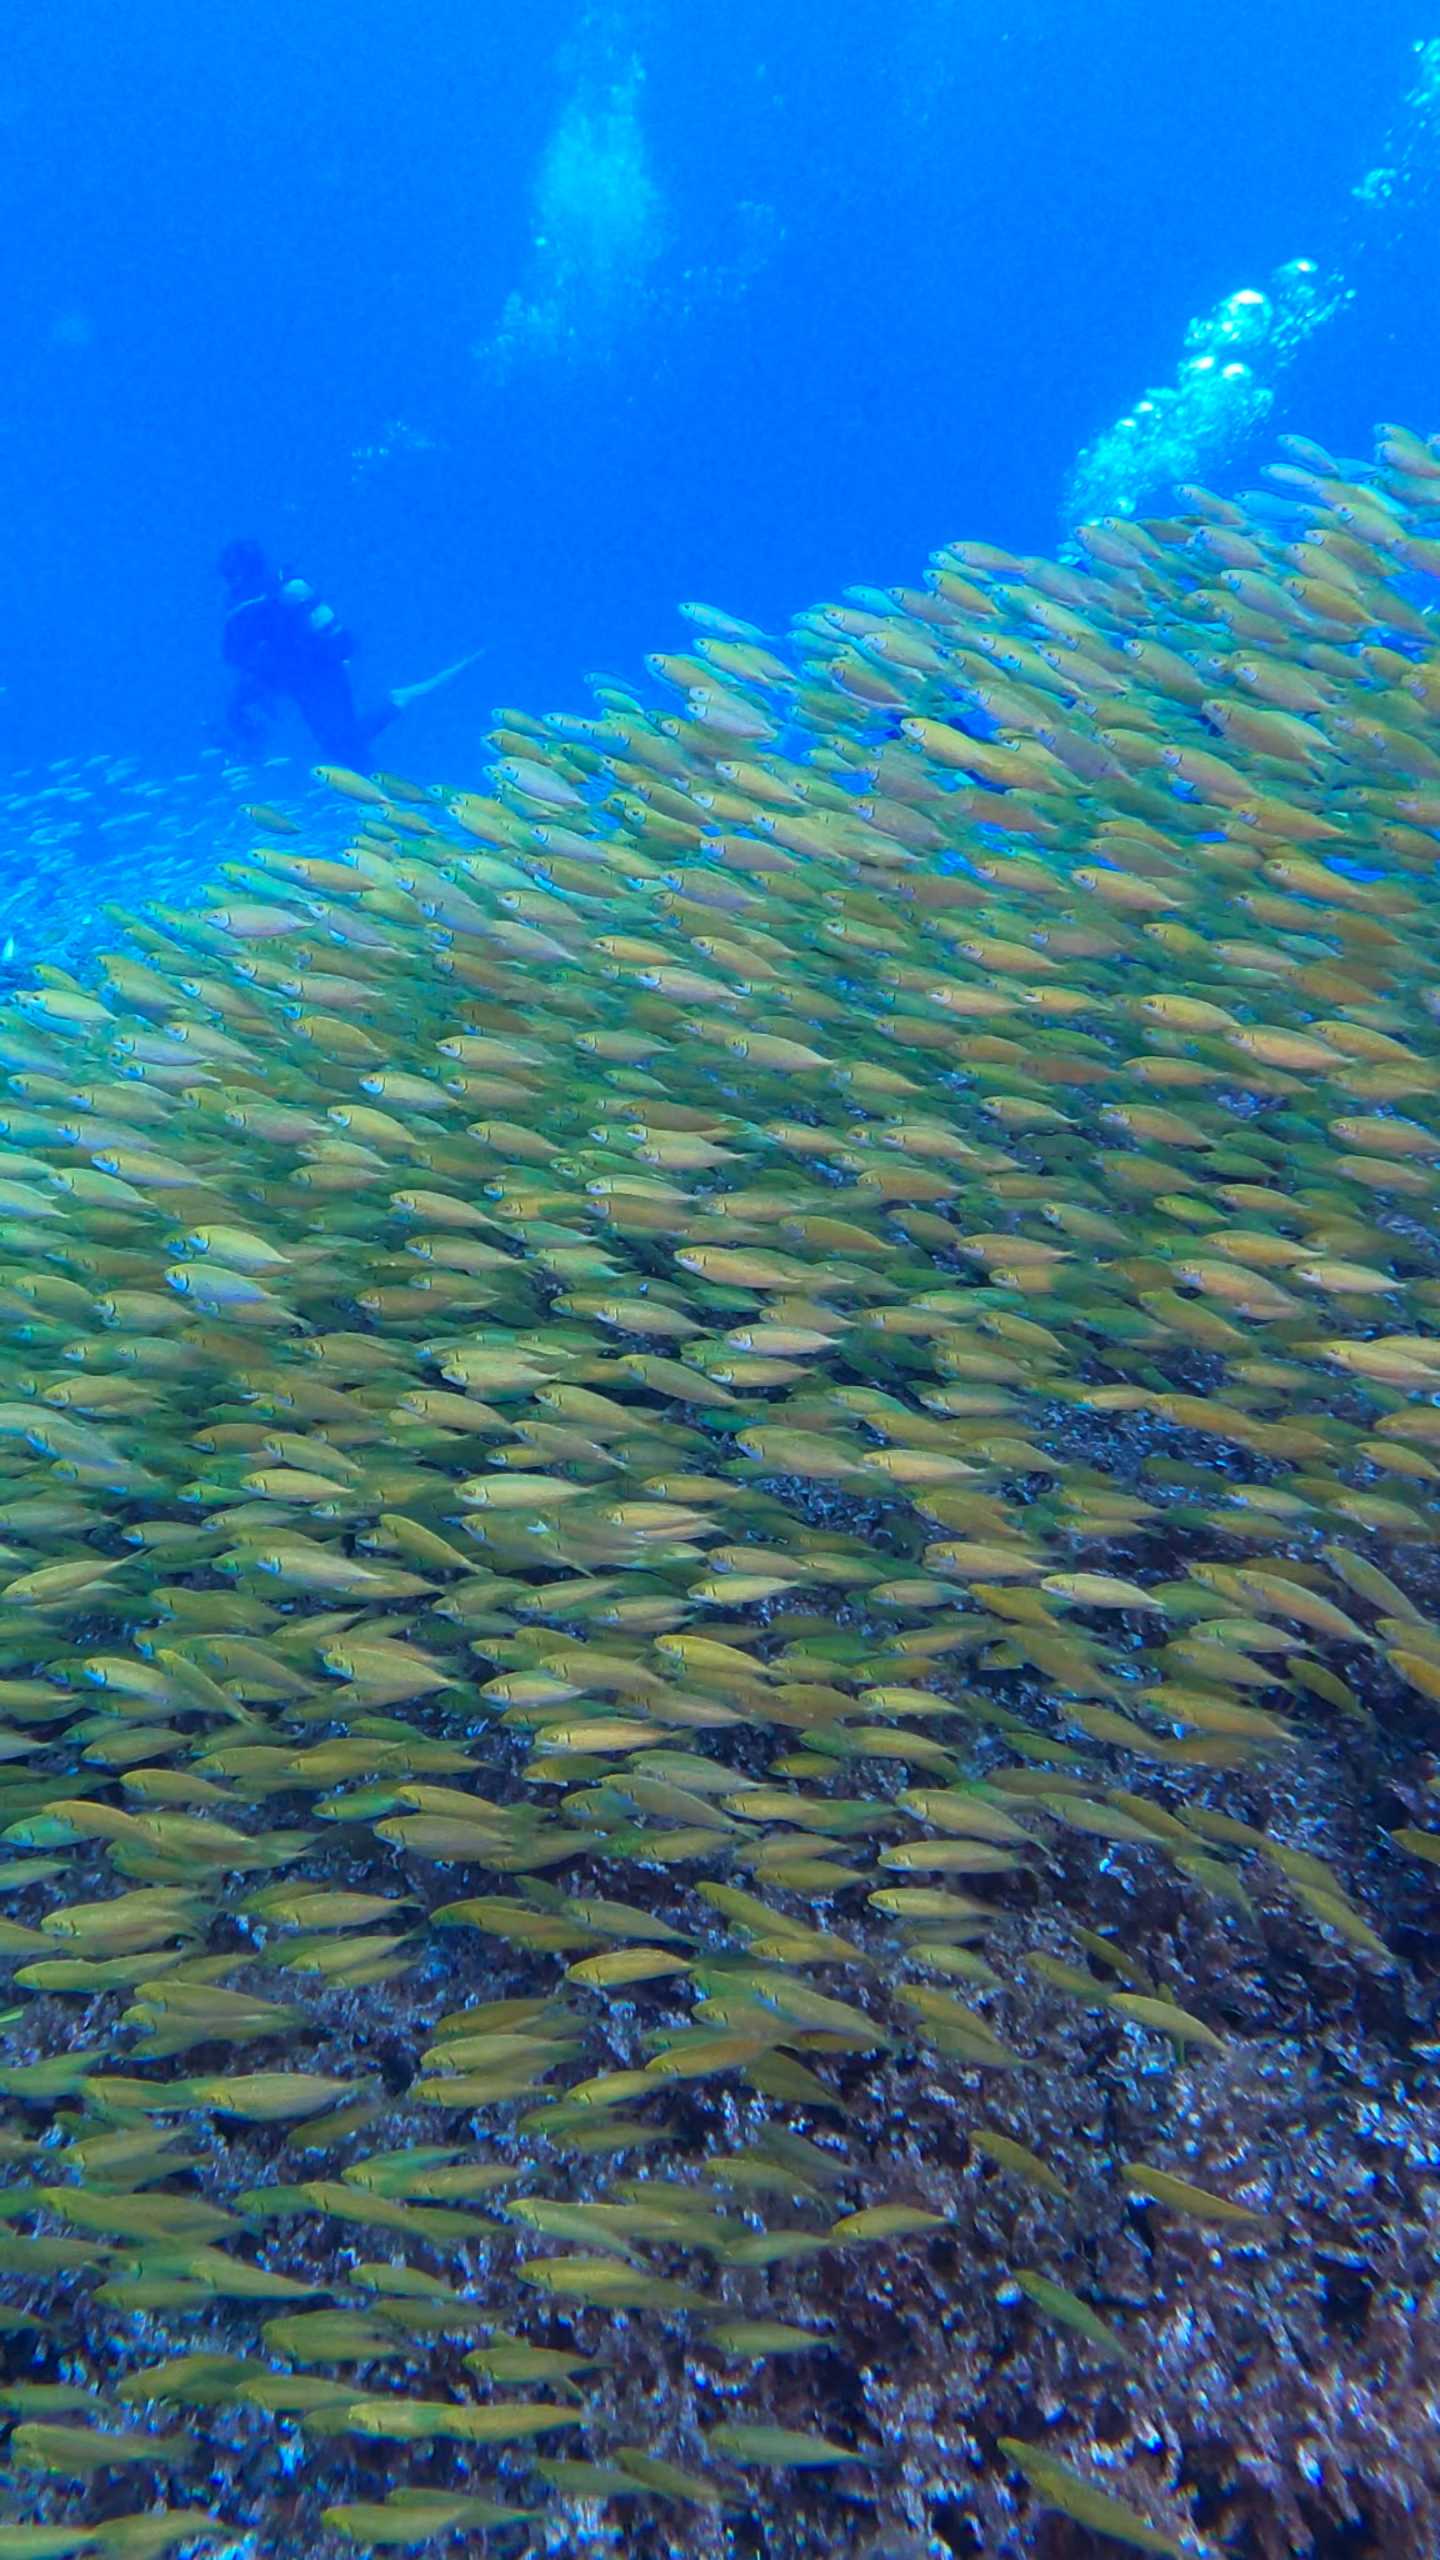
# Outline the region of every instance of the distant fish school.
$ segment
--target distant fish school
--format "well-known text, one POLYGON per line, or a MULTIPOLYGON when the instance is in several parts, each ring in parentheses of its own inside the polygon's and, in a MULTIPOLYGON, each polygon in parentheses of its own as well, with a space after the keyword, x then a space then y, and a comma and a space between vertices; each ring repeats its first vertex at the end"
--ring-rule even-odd
POLYGON ((1178 2466, 1093 2453, 1095 2393, 1180 2449, 1205 2347, 1175 2316, 1200 2266, 1306 2264, 1302 2206, 1245 2075, 1282 2035, 1264 1986, 1282 1971, 1321 2004, 1394 1980, 1382 1880, 1436 1906, 1434 1535, 1440 1463, 1440 652, 1423 601, 1440 569, 1440 447, 1388 427, 1364 470, 1294 441, 1264 504, 1185 491, 1174 518, 1084 527, 1077 568, 955 542, 924 582, 802 616, 786 646, 695 607, 693 654, 653 659, 674 708, 602 682, 592 719, 502 716, 486 793, 328 775, 356 809, 349 847, 320 854, 279 810, 197 910, 149 907, 85 980, 47 967, 0 1009, 0 1946, 12 1985, 0 2030, 4 2560, 245 2544, 264 2560, 415 2547, 616 2505, 629 2552, 716 2551, 725 2515, 775 2495, 767 2555, 926 2526, 941 2480, 990 2537, 1048 2509, 1146 2551, 1209 2549, 1178 2466), (1330 1858, 1288 1808, 1357 1733, 1402 1762, 1414 1816, 1330 1858), (969 2411, 914 2388, 940 2324, 990 2357, 969 2411), (866 2319, 884 2302, 902 2421, 887 2421, 866 2319))

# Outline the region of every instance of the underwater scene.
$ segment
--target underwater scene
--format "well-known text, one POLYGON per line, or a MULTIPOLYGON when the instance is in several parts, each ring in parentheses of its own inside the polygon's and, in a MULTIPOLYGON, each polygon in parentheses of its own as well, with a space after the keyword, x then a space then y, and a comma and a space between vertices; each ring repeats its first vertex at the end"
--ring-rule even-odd
POLYGON ((1383 0, 1267 10, 1233 0, 781 0, 539 0, 527 7, 16 0, 0 72, 9 321, 0 446, 10 552, 0 653, 0 2560, 341 2560, 388 2551, 467 2560, 1436 2560, 1440 2539, 1440 563, 1440 29, 1383 0))

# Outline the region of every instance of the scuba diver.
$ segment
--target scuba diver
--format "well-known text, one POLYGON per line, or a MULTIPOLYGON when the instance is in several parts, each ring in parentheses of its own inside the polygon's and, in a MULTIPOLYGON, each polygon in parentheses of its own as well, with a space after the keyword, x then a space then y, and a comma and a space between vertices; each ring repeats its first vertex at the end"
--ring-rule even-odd
POLYGON ((272 568, 259 542, 242 538, 227 545, 217 564, 227 595, 221 654, 234 675, 226 722, 228 740, 243 753, 255 754, 263 744, 268 721, 281 702, 290 701, 306 724, 324 761, 364 772, 375 737, 404 709, 452 680, 474 661, 475 652, 420 683, 392 688, 375 707, 361 714, 355 703, 348 666, 355 641, 300 575, 272 568))

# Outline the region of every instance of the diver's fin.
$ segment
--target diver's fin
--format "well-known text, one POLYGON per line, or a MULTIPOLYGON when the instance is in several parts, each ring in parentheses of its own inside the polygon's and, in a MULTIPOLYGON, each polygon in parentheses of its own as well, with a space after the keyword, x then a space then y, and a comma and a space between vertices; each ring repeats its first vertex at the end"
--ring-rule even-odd
POLYGON ((477 661, 484 652, 477 650, 441 670, 431 677, 406 686, 391 687, 391 699, 398 710, 403 711, 417 701, 447 685, 477 661))

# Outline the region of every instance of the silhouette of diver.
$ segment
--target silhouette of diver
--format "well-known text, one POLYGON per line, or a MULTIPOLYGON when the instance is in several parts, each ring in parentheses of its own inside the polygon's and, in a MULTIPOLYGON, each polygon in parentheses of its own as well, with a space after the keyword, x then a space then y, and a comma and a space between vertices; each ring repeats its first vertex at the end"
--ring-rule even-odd
POLYGON ((305 722, 324 761, 364 772, 375 737, 412 702, 446 684, 473 662, 468 656, 416 685, 392 688, 375 707, 361 714, 355 703, 348 665, 355 643, 333 612, 295 572, 274 570, 258 542, 242 538, 227 545, 217 565, 227 593, 221 652, 234 677, 225 724, 230 741, 243 752, 259 751, 270 718, 281 703, 289 700, 305 722))

